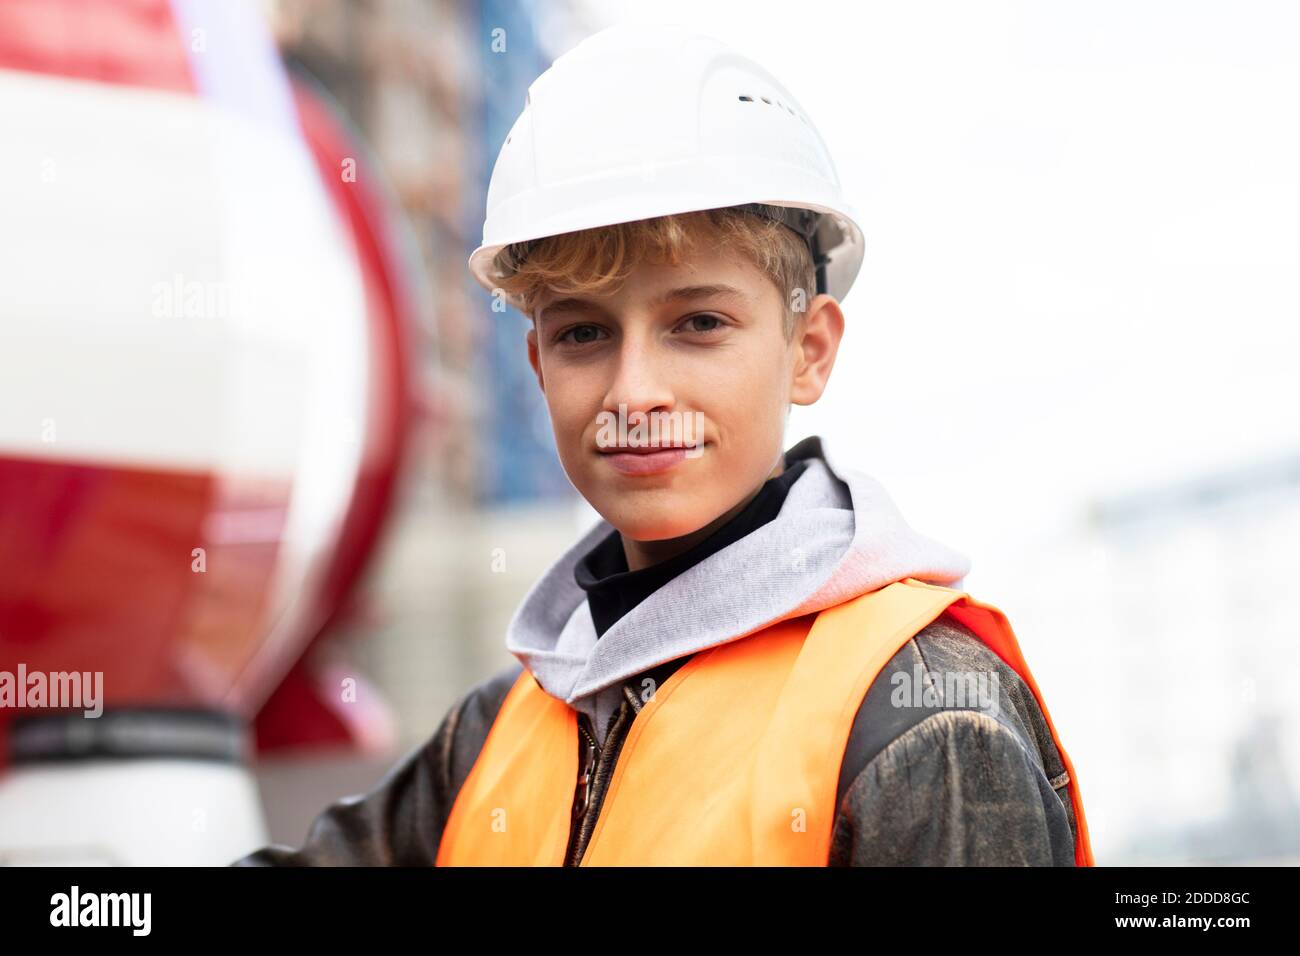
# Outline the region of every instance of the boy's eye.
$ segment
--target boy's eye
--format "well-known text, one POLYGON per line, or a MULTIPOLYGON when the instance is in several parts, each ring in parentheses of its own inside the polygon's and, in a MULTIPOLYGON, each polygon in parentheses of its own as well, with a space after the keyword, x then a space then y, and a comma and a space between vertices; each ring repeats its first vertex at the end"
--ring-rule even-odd
POLYGON ((722 325, 723 321, 720 316, 707 313, 700 313, 687 317, 683 322, 686 331, 693 332, 709 332, 714 331, 722 325), (701 328, 700 323, 713 323, 701 328))
POLYGON ((588 344, 597 340, 595 335, 601 331, 598 326, 587 324, 573 326, 565 330, 556 337, 555 342, 560 343, 571 342, 578 345, 588 344))

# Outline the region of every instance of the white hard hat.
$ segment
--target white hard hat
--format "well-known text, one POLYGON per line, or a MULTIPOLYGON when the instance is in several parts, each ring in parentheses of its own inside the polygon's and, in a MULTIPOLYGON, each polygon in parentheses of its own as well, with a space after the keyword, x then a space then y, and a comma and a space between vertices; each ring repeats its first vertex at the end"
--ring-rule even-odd
POLYGON ((489 185, 482 242, 467 263, 476 280, 488 290, 497 288, 490 269, 494 255, 506 245, 597 227, 691 211, 758 204, 779 209, 781 219, 808 239, 818 271, 818 289, 843 300, 861 267, 865 242, 855 214, 843 197, 838 174, 820 134, 794 98, 763 67, 714 38, 673 26, 624 24, 594 34, 563 55, 530 85, 525 105, 498 154, 489 185))

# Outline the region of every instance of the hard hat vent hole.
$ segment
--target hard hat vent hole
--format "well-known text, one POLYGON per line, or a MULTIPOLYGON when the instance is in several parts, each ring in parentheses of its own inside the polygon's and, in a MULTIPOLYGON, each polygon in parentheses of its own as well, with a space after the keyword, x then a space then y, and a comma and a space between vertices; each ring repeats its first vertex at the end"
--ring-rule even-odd
MULTIPOLYGON (((766 105, 775 105, 782 109, 806 125, 808 121, 802 114, 783 102, 779 101, 774 101, 766 97, 757 98, 766 105)), ((738 100, 742 102, 756 102, 755 98, 749 95, 738 95, 738 100)))

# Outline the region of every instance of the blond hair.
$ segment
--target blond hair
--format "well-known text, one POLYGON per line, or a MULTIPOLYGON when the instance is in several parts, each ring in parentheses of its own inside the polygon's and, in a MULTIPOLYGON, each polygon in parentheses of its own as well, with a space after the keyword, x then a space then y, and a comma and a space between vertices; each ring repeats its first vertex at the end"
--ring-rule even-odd
POLYGON ((616 290, 637 263, 677 265, 701 242, 711 247, 734 250, 762 271, 775 285, 783 300, 783 333, 789 342, 798 316, 816 292, 816 277, 812 257, 805 241, 789 227, 735 206, 678 214, 583 230, 506 246, 493 257, 493 284, 522 303, 531 318, 540 298, 547 290, 560 295, 603 294, 616 290))

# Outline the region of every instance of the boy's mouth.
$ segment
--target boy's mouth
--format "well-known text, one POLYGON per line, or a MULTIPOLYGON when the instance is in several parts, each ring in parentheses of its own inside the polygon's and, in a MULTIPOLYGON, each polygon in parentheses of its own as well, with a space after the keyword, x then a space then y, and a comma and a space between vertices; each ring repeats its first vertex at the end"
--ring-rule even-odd
POLYGON ((656 446, 612 446, 598 450, 605 460, 616 470, 622 474, 636 476, 658 474, 670 470, 685 460, 689 451, 694 451, 697 457, 700 450, 694 446, 661 444, 656 446))

